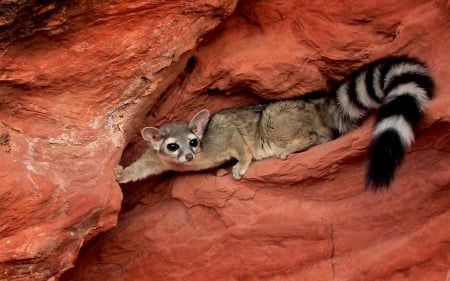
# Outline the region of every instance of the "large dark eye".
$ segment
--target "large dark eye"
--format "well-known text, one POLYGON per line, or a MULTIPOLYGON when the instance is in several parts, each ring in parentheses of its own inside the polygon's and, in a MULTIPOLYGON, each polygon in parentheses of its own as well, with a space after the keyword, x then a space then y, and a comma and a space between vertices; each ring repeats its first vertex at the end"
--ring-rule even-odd
POLYGON ((189 145, 192 147, 197 147, 198 145, 198 140, 196 139, 192 139, 189 141, 189 145))
POLYGON ((166 144, 168 145, 166 146, 169 151, 173 152, 177 150, 178 150, 179 146, 178 144, 174 143, 168 143, 170 144, 166 144))

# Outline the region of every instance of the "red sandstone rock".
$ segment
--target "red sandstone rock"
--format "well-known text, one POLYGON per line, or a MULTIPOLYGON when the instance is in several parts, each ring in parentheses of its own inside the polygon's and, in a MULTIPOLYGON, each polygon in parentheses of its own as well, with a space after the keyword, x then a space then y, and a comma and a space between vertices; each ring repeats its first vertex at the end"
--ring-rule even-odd
POLYGON ((0 176, 2 180, 0 191, 0 280, 54 280, 74 264, 81 246, 96 235, 115 226, 121 205, 122 194, 111 170, 118 162, 127 138, 140 126, 147 112, 160 98, 162 92, 171 84, 182 70, 201 36, 218 25, 222 17, 230 14, 235 8, 235 1, 99 1, 40 1, 4 1, 0 3, 0 132, 0 176))
POLYGON ((85 3, 64 7, 50 5, 32 12, 53 11, 40 23, 24 21, 27 37, 16 41, 15 33, 4 32, 5 50, 1 55, 0 130, 1 175, 0 274, 5 280, 46 280, 58 276, 73 264, 83 243, 97 235, 82 249, 74 268, 65 273, 60 280, 227 280, 445 280, 450 277, 450 149, 450 87, 446 82, 450 76, 448 46, 450 41, 448 4, 444 1, 404 1, 313 3, 309 1, 245 1, 240 1, 235 13, 209 34, 204 35, 234 9, 235 1, 147 2, 137 1, 85 3), (388 192, 374 194, 363 190, 364 155, 370 135, 370 120, 362 128, 336 140, 291 156, 286 160, 272 159, 255 162, 241 181, 235 181, 221 169, 195 173, 172 173, 123 186, 124 198, 118 224, 114 229, 122 194, 113 179, 112 169, 125 148, 121 162, 127 164, 137 157, 145 146, 136 132, 145 125, 158 125, 169 120, 190 118, 200 108, 215 110, 232 105, 257 102, 262 98, 283 98, 326 87, 330 79, 340 79, 352 69, 374 58, 393 53, 410 53, 428 61, 437 83, 436 95, 419 130, 417 140, 388 192))

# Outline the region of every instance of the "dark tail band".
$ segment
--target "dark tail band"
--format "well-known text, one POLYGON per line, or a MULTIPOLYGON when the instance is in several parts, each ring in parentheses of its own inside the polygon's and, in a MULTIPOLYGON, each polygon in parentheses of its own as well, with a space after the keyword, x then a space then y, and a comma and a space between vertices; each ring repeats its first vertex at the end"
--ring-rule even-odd
POLYGON ((417 59, 404 56, 391 56, 373 62, 355 71, 332 92, 329 110, 329 114, 334 121, 335 128, 342 134, 347 132, 358 126, 371 111, 378 110, 377 118, 374 129, 373 138, 369 147, 369 162, 366 174, 365 183, 366 187, 376 190, 387 188, 393 180, 396 171, 404 158, 405 152, 414 141, 414 131, 423 114, 424 109, 433 94, 433 81, 426 65, 417 59))

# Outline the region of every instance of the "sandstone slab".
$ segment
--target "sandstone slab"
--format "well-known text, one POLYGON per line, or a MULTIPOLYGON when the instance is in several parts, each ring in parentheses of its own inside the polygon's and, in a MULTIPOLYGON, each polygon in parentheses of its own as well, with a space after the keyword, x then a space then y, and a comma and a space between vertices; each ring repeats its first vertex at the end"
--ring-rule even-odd
MULTIPOLYGON (((389 191, 375 194, 364 190, 362 183, 367 145, 369 141, 372 121, 368 120, 360 129, 338 139, 291 156, 286 161, 272 159, 255 162, 241 181, 232 181, 229 166, 202 172, 180 174, 172 173, 123 186, 125 207, 116 228, 96 239, 82 250, 77 266, 64 276, 64 280, 230 280, 443 280, 449 279, 450 166, 449 148, 450 90, 448 84, 450 56, 447 51, 450 42, 448 4, 444 1, 382 1, 366 3, 351 1, 328 4, 306 1, 240 1, 236 12, 205 38, 190 61, 190 67, 166 93, 167 97, 145 121, 145 125, 158 125, 171 119, 189 119, 198 109, 207 108, 213 111, 232 105, 258 102, 267 98, 285 98, 332 85, 332 80, 341 79, 352 69, 374 58, 395 53, 406 53, 419 56, 429 63, 437 84, 436 94, 419 129, 417 140, 406 159, 389 191)), ((123 163, 130 163, 146 145, 136 139, 124 153, 123 163)))
POLYGON ((0 8, 0 150, 1 157, 0 174, 2 181, 0 191, 0 280, 55 280, 75 263, 80 249, 91 238, 115 226, 122 203, 122 193, 113 176, 113 170, 128 139, 135 133, 133 125, 139 126, 138 121, 143 119, 148 110, 184 68, 190 52, 195 48, 201 35, 212 29, 234 10, 235 1, 121 1, 1 1, 0 8))
POLYGON ((0 4, 0 47, 0 175, 2 183, 0 190, 0 280, 218 280, 412 280, 441 281, 449 278, 450 258, 450 87, 448 83, 450 59, 448 52, 450 17, 447 1, 351 1, 326 3, 306 1, 226 0, 200 1, 8 1, 0 4), (406 53, 420 57, 428 63, 436 80, 436 94, 418 131, 417 139, 389 191, 374 194, 362 188, 365 153, 371 132, 371 120, 352 133, 302 153, 289 156, 288 160, 271 159, 255 162, 241 181, 231 180, 229 165, 197 173, 170 173, 120 187, 114 180, 112 169, 118 162, 129 164, 146 148, 138 133, 143 126, 158 125, 170 120, 190 118, 198 109, 207 108, 213 112, 228 106, 260 102, 265 99, 289 98, 313 90, 330 87, 335 79, 342 79, 351 70, 375 58, 394 53, 406 53))

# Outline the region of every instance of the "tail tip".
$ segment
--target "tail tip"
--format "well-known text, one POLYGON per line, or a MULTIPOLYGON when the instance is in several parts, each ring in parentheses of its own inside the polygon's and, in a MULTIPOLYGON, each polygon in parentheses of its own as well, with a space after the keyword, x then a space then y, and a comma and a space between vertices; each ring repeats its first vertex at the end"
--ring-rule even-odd
POLYGON ((385 191, 389 189, 392 181, 392 177, 376 177, 376 178, 372 176, 368 173, 366 176, 365 181, 365 186, 366 190, 370 190, 376 193, 376 192, 380 192, 385 191))
POLYGON ((365 179, 365 185, 366 189, 370 189, 375 192, 380 191, 387 190, 393 180, 396 171, 401 164, 405 153, 405 148, 398 131, 391 129, 387 129, 382 133, 377 135, 372 141, 369 147, 369 155, 368 160, 369 164, 367 168, 365 179))

